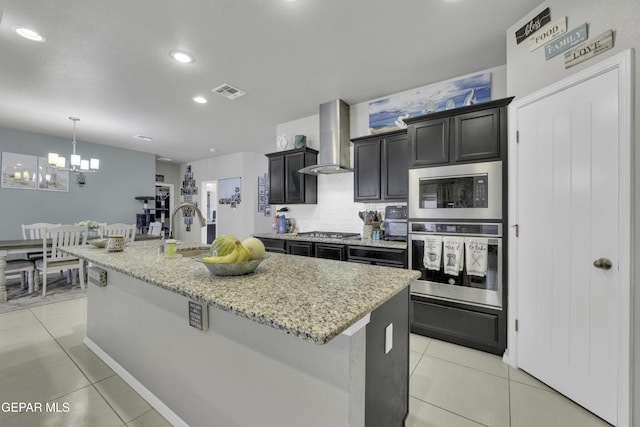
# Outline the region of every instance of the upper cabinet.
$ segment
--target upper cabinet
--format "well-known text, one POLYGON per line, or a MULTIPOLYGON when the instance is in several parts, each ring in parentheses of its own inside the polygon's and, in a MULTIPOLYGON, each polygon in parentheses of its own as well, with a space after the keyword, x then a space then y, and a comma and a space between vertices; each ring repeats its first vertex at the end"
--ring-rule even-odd
POLYGON ((354 201, 359 202, 394 201, 406 201, 408 189, 408 147, 406 129, 383 134, 367 136, 353 139, 354 149, 354 201))
POLYGON ((409 158, 410 166, 415 167, 500 159, 506 150, 507 128, 507 107, 513 97, 410 118, 404 120, 408 126, 407 130, 409 142, 409 158))
POLYGON ((318 151, 306 147, 304 148, 296 149, 267 154, 269 161, 269 204, 313 204, 317 203, 317 177, 312 175, 299 174, 298 170, 308 166, 317 164, 318 151))

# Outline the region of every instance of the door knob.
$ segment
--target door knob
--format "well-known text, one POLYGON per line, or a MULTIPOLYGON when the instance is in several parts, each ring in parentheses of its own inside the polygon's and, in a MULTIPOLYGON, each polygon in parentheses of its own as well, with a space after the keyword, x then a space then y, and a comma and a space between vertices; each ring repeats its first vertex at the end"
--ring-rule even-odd
POLYGON ((599 258, 593 262, 593 265, 597 268, 607 270, 611 269, 612 265, 612 262, 607 258, 599 258))

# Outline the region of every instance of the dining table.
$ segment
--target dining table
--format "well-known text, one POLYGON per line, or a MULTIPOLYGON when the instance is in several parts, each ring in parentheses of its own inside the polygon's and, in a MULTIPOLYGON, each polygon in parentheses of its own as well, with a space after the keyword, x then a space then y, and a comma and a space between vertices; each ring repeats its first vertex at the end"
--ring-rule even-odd
MULTIPOLYGON (((8 255, 21 254, 43 253, 43 241, 40 239, 27 240, 21 239, 15 240, 0 240, 0 303, 7 301, 6 278, 5 272, 6 266, 6 259, 8 255)), ((145 234, 137 234, 135 240, 153 240, 160 239, 160 236, 149 236, 145 234)), ((51 239, 47 239, 47 248, 50 248, 51 244, 51 239)))

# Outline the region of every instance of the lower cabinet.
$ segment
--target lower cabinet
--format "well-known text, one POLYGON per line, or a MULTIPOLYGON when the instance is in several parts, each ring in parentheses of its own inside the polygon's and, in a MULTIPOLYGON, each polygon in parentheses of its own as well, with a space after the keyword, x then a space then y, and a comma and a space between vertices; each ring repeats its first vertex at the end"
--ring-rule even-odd
POLYGON ((315 257, 320 258, 330 259, 342 261, 346 261, 346 256, 345 245, 338 244, 320 243, 315 243, 315 257))
POLYGON ((361 263, 402 268, 407 268, 407 249, 374 247, 370 246, 351 245, 284 239, 258 237, 265 246, 265 251, 287 254, 361 263))
POLYGON ((411 298, 410 318, 411 322, 411 332, 473 348, 487 352, 502 355, 506 347, 506 339, 505 334, 499 334, 500 330, 505 328, 505 317, 501 311, 480 307, 473 307, 458 303, 439 300, 434 300, 413 294, 411 298))
POLYGON ((286 252, 287 254, 303 256, 312 257, 314 256, 314 243, 312 242, 291 240, 286 240, 286 252))
POLYGON ((403 249, 370 247, 368 246, 349 246, 347 260, 350 262, 356 262, 384 266, 403 268, 407 268, 407 250, 403 249))
POLYGON ((264 238, 260 237, 259 240, 261 240, 264 245, 267 252, 286 253, 286 240, 281 239, 269 238, 264 238))

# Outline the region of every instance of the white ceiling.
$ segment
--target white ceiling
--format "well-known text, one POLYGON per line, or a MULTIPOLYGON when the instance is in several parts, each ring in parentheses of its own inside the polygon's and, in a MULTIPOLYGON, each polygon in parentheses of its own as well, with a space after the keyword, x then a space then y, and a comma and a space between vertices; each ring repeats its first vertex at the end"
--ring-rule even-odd
POLYGON ((73 126, 68 116, 78 116, 77 136, 79 140, 148 152, 182 162, 240 151, 270 152, 274 149, 276 124, 317 114, 319 104, 339 97, 351 104, 504 64, 506 60, 505 30, 537 7, 543 0, 299 0, 295 2, 280 0, 146 0, 124 1, 86 0, 0 0, 0 126, 71 138, 73 126), (224 82, 246 91, 248 95, 231 101, 210 92, 224 82), (46 43, 37 43, 21 38, 11 28, 18 26, 30 27, 46 37, 46 43), (169 57, 170 50, 181 49, 192 53, 197 60, 191 64, 179 64, 169 57), (204 95, 210 101, 202 106, 192 101, 195 95, 204 95), (132 138, 140 134, 155 137, 151 143, 132 138))

